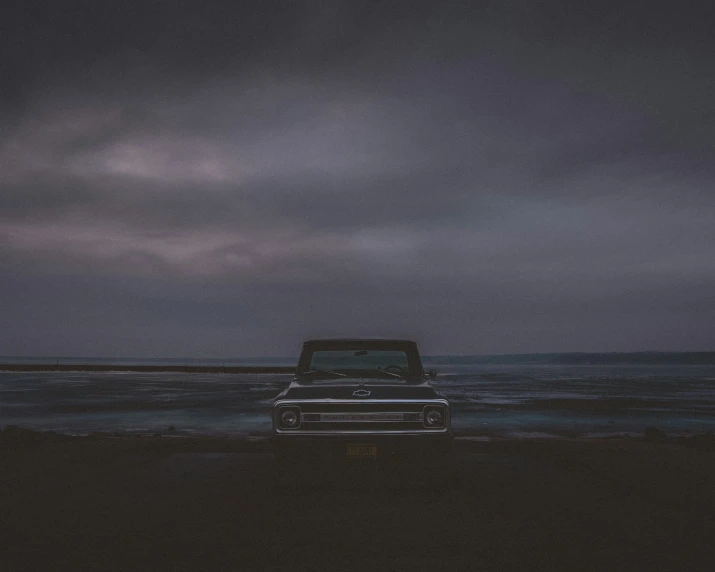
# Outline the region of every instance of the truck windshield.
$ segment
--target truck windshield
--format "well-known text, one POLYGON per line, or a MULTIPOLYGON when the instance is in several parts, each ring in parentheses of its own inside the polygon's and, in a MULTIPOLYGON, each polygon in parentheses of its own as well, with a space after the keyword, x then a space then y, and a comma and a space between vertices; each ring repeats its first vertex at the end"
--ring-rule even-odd
POLYGON ((409 368, 407 352, 399 350, 372 350, 362 349, 360 350, 319 350, 312 353, 309 370, 318 372, 322 371, 339 372, 346 374, 357 373, 363 374, 370 373, 386 377, 407 377, 409 368))

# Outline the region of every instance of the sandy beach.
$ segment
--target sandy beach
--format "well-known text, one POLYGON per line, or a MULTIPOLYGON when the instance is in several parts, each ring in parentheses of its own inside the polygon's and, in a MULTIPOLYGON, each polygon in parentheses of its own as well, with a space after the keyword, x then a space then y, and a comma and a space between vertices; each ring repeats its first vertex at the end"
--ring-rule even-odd
POLYGON ((457 440, 445 472, 416 471, 404 464, 327 465, 283 479, 278 474, 264 438, 70 437, 8 429, 0 434, 0 510, 0 570, 318 570, 707 570, 715 561, 715 458, 710 441, 655 442, 635 439, 591 440, 457 440))

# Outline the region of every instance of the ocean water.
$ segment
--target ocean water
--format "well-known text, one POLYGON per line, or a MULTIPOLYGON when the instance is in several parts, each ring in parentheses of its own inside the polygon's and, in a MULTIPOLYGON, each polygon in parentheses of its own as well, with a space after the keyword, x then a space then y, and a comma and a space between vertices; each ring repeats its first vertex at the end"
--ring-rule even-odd
MULTIPOLYGON (((453 426, 458 433, 487 437, 502 436, 605 436, 617 434, 641 435, 646 426, 655 426, 671 434, 691 434, 715 430, 715 365, 592 365, 476 364, 450 360, 425 358, 425 366, 439 372, 432 384, 453 403, 453 426)), ((0 372, 0 428, 8 425, 80 435, 99 431, 132 434, 167 433, 169 426, 175 427, 177 435, 269 435, 271 428, 269 413, 272 399, 290 383, 291 375, 100 372, 0 372)), ((294 365, 295 358, 248 360, 134 360, 66 358, 59 363, 181 364, 194 365, 294 365)), ((43 358, 37 363, 55 363, 57 358, 43 358)), ((25 357, 2 360, 29 363, 25 357)))

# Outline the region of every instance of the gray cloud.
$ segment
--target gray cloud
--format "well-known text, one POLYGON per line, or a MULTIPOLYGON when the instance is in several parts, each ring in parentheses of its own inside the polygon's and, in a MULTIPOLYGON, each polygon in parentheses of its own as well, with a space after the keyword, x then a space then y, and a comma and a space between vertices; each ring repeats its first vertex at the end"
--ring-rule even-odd
POLYGON ((413 3, 308 3, 280 6, 265 2, 203 6, 155 2, 133 9, 76 3, 68 10, 38 3, 5 22, 2 66, 11 80, 0 112, 0 270, 4 276, 0 312, 8 324, 0 353, 191 355, 281 354, 309 335, 387 334, 419 337, 432 352, 711 349, 714 230, 713 105, 706 95, 715 75, 705 55, 712 44, 696 8, 680 7, 677 19, 658 6, 645 10, 604 3, 576 10, 559 2, 420 6, 413 3))

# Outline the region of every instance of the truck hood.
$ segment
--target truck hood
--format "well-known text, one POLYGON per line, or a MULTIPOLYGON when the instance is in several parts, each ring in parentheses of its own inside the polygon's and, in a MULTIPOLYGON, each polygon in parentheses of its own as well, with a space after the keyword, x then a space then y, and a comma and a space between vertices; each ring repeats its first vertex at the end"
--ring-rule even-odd
POLYGON ((279 395, 277 399, 305 399, 370 400, 421 399, 435 399, 443 397, 428 383, 411 384, 406 382, 396 383, 370 383, 365 380, 357 379, 342 379, 338 382, 323 382, 312 384, 291 383, 288 389, 279 395))

